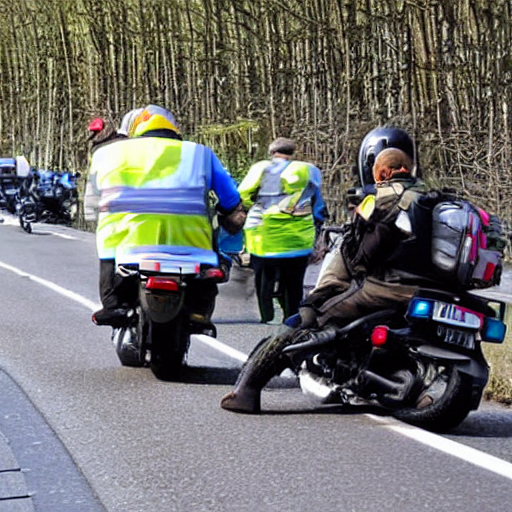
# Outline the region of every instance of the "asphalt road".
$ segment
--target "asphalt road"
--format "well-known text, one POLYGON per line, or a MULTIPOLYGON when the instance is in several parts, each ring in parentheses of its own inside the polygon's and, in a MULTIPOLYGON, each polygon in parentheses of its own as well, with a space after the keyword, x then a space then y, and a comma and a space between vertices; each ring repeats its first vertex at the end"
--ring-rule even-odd
MULTIPOLYGON (((93 326, 89 315, 97 304, 97 265, 92 234, 51 226, 36 226, 32 235, 24 234, 16 225, 0 225, 0 384, 3 400, 0 409, 0 430, 22 472, 31 505, 35 511, 180 512, 308 512, 324 510, 343 512, 479 511, 508 512, 512 508, 512 410, 486 403, 448 436, 436 436, 364 410, 345 412, 336 407, 317 408, 302 395, 290 378, 276 379, 263 395, 264 414, 256 416, 235 415, 219 408, 220 397, 230 389, 243 358, 259 339, 276 328, 259 324, 256 304, 247 275, 241 274, 221 288, 215 317, 220 345, 211 347, 198 340, 193 343, 185 382, 171 383, 158 381, 148 369, 121 368, 109 339, 109 328, 93 326)), ((0 512, 10 512, 14 502, 0 501, 0 512)))

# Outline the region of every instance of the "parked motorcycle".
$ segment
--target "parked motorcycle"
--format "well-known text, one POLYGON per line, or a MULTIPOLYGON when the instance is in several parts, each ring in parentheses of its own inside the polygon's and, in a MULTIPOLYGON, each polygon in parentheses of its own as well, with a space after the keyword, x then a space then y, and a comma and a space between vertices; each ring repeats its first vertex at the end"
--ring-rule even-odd
POLYGON ((21 228, 29 234, 32 230, 32 223, 39 222, 70 225, 76 216, 78 197, 77 183, 80 173, 41 171, 32 170, 28 177, 23 181, 18 191, 16 208, 21 228))
POLYGON ((20 179, 16 172, 16 162, 15 158, 0 158, 0 209, 5 209, 11 213, 15 213, 16 205, 16 196, 20 182, 20 179))
POLYGON ((133 280, 138 290, 136 304, 127 313, 125 325, 113 329, 112 339, 121 365, 135 367, 150 366, 156 377, 165 380, 174 380, 178 378, 184 365, 192 334, 205 334, 216 337, 216 330, 213 324, 198 323, 193 321, 192 309, 194 298, 191 294, 194 280, 208 280, 223 282, 226 274, 218 267, 218 259, 215 253, 210 254, 210 264, 201 264, 185 249, 174 248, 174 252, 156 254, 149 252, 138 253, 136 263, 118 265, 118 271, 124 278, 133 280))
POLYGON ((379 406, 398 419, 435 432, 444 432, 460 424, 471 410, 477 409, 489 376, 489 368, 481 348, 482 342, 503 343, 506 327, 503 321, 505 310, 505 303, 479 297, 466 292, 459 294, 446 291, 422 289, 413 297, 405 313, 387 310, 367 315, 342 328, 327 327, 337 332, 335 340, 303 341, 308 335, 306 330, 296 339, 296 343, 285 348, 282 355, 296 371, 303 393, 313 397, 321 403, 336 403, 348 405, 371 404, 379 406))

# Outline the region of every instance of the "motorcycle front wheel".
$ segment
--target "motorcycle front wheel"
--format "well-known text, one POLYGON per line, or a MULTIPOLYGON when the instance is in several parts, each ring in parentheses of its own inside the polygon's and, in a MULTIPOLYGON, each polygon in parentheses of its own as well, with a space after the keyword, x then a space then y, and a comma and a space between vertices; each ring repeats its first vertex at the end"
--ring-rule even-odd
POLYGON ((472 379, 468 376, 459 372, 454 366, 448 366, 439 371, 436 379, 420 394, 415 407, 397 410, 392 415, 398 419, 433 432, 442 433, 454 428, 464 420, 472 409, 472 379))
POLYGON ((25 214, 21 212, 19 214, 19 221, 21 229, 27 233, 32 233, 32 228, 31 223, 26 220, 25 218, 25 214))

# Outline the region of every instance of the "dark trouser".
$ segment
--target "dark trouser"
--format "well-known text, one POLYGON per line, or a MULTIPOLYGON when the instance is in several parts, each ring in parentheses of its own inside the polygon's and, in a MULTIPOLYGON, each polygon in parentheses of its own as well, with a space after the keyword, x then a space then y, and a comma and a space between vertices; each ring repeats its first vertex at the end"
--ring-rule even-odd
POLYGON ((351 321, 373 312, 388 309, 405 308, 419 287, 415 286, 383 281, 369 277, 361 282, 352 281, 350 287, 344 292, 327 299, 317 310, 317 321, 319 326, 323 327, 329 324, 345 325, 351 321))
POLYGON ((255 285, 261 319, 264 323, 274 319, 273 297, 276 296, 275 289, 277 283, 278 288, 277 297, 282 308, 284 317, 286 318, 297 313, 298 309, 303 297, 303 285, 304 277, 308 263, 309 256, 305 256, 289 258, 264 258, 251 255, 251 265, 254 271, 255 279, 255 285))
MULTIPOLYGON (((100 261, 99 286, 100 297, 103 308, 107 310, 133 306, 136 302, 138 297, 138 280, 131 278, 124 278, 116 273, 115 259, 105 259, 100 261)), ((215 298, 218 292, 217 284, 210 280, 198 280, 187 282, 186 303, 187 309, 192 313, 203 315, 210 319, 213 313, 215 304, 215 298)))
POLYGON ((104 309, 109 310, 113 310, 118 308, 127 307, 134 304, 137 299, 138 290, 134 279, 126 279, 116 273, 115 259, 100 259, 99 282, 99 289, 101 302, 104 309))

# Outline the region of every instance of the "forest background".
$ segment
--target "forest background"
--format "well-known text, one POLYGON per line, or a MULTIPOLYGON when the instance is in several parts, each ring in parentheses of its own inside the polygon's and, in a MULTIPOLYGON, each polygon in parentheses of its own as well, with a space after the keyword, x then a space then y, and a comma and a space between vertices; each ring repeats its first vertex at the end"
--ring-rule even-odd
POLYGON ((454 187, 508 221, 512 219, 509 185, 512 177, 510 132, 512 89, 511 0, 16 0, 0 0, 0 156, 25 155, 34 168, 86 170, 88 162, 87 126, 92 118, 100 116, 116 124, 129 109, 155 102, 174 112, 187 138, 212 146, 235 178, 240 179, 253 161, 265 157, 268 144, 276 135, 296 138, 302 158, 315 162, 324 172, 323 192, 334 222, 340 222, 344 215, 343 193, 353 180, 351 171, 362 136, 375 125, 392 124, 407 128, 418 142, 422 174, 437 184, 454 187))
MULTIPOLYGON (((117 125, 126 111, 152 102, 172 110, 181 124, 185 137, 211 146, 237 180, 242 178, 251 163, 266 156, 268 143, 277 136, 293 137, 299 144, 301 158, 315 162, 323 172, 323 192, 334 223, 344 221, 344 192, 354 183, 352 171, 360 141, 369 130, 380 125, 396 125, 407 129, 417 139, 423 176, 436 185, 454 188, 510 223, 512 216, 510 185, 512 181, 511 149, 512 51, 512 0, 16 0, 0 0, 0 156, 26 155, 32 167, 86 172, 89 156, 87 125, 98 115, 117 125)), ((495 347, 494 370, 488 394, 510 402, 512 395, 512 356, 503 357, 502 347, 495 347)))

